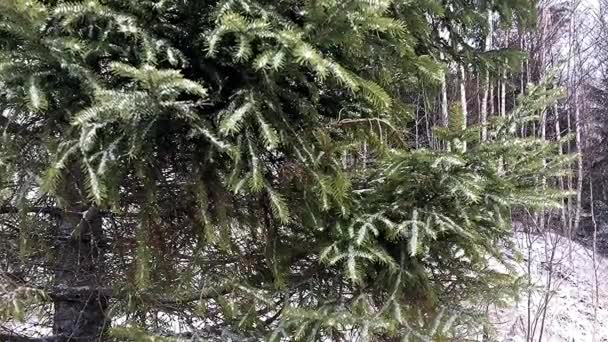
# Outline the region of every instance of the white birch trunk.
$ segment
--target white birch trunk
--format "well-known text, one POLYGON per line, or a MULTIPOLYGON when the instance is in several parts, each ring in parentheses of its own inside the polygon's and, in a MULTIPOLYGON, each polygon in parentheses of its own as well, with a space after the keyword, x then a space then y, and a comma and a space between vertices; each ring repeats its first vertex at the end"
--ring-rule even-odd
POLYGON ((449 124, 449 118, 448 103, 447 90, 446 77, 448 77, 444 75, 441 85, 441 108, 442 126, 447 128, 449 124))
MULTIPOLYGON (((546 5, 541 5, 542 7, 540 13, 541 13, 540 22, 541 20, 540 45, 540 52, 538 64, 539 68, 539 82, 543 81, 546 66, 545 64, 545 54, 546 18, 546 5)), ((543 109, 541 113, 540 132, 541 138, 544 142, 546 139, 547 112, 543 109)), ((544 232, 545 226, 545 208, 543 207, 540 213, 539 218, 539 225, 542 232, 544 232)), ((543 191, 546 187, 546 179, 543 175, 542 179, 542 183, 543 191)), ((546 161, 547 160, 543 159, 543 168, 546 168, 546 161)), ((529 76, 529 69, 528 74, 529 76)))
MULTIPOLYGON (((465 70, 464 65, 460 64, 459 67, 460 79, 459 81, 460 85, 461 107, 462 112, 461 129, 464 130, 467 128, 467 123, 468 113, 467 106, 466 83, 466 74, 465 70)), ((467 147, 466 145, 466 141, 462 141, 463 151, 466 151, 467 147)))
POLYGON ((507 75, 507 71, 505 66, 502 71, 502 78, 500 84, 500 114, 502 117, 506 117, 506 91, 507 75))
POLYGON ((489 87, 489 111, 488 116, 493 116, 495 113, 495 108, 494 101, 495 103, 494 96, 494 84, 490 82, 489 87))
POLYGON ((577 148, 577 177, 576 200, 576 205, 574 223, 574 232, 578 232, 580 224, 580 220, 582 209, 582 197, 583 175, 583 149, 581 135, 582 137, 582 129, 580 115, 580 106, 578 96, 578 91, 575 91, 575 104, 575 122, 576 138, 575 140, 577 148))
MULTIPOLYGON (((489 76, 489 70, 487 67, 484 72, 483 87, 483 93, 481 101, 480 113, 481 133, 481 141, 484 142, 487 140, 487 130, 488 108, 488 94, 491 87, 489 76)), ((488 32, 486 36, 485 43, 485 52, 489 51, 491 48, 493 31, 492 10, 488 9, 487 13, 488 21, 488 32)))
POLYGON ((463 118, 462 123, 462 127, 461 127, 463 130, 467 128, 467 121, 468 113, 467 106, 466 83, 466 73, 465 69, 463 65, 459 66, 460 77, 459 81, 462 112, 463 118))
POLYGON ((443 76, 441 84, 441 122, 443 127, 447 128, 449 124, 449 112, 448 107, 447 84, 447 71, 443 76))

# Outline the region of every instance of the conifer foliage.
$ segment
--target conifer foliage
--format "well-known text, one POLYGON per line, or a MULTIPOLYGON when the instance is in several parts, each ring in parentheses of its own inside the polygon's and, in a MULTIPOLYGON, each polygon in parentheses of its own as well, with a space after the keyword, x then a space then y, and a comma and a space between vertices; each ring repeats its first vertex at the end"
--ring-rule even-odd
MULTIPOLYGON (((531 15, 527 5, 504 0, 475 5, 459 1, 412 1, 118 0, 57 1, 53 0, 0 0, 0 230, 1 280, 0 325, 12 326, 18 321, 47 328, 56 341, 193 339, 245 341, 272 340, 449 340, 476 330, 481 317, 477 307, 501 300, 515 290, 513 277, 488 268, 489 257, 500 258, 499 248, 509 240, 511 209, 548 207, 561 196, 550 189, 538 191, 540 181, 560 173, 564 160, 557 158, 555 146, 533 138, 516 138, 515 124, 532 119, 556 94, 540 87, 521 100, 511 115, 489 123, 489 142, 479 143, 477 128, 456 125, 437 131, 449 150, 410 149, 408 130, 411 113, 407 95, 441 80, 446 66, 434 58, 442 52, 467 61, 483 49, 448 47, 439 34, 448 29, 464 43, 483 29, 485 8, 490 6, 506 20, 531 15)), ((465 120, 454 111, 453 122, 465 120)))

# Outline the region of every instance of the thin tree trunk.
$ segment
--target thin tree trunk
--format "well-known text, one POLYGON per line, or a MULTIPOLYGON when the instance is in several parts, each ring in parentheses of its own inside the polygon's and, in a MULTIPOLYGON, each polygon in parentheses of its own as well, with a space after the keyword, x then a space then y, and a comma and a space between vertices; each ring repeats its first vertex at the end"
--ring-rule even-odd
POLYGON ((488 114, 487 110, 488 104, 488 92, 489 92, 488 88, 490 87, 489 80, 489 72, 486 70, 484 73, 484 86, 483 93, 481 101, 480 115, 481 133, 481 141, 483 142, 487 141, 487 134, 488 114))
MULTIPOLYGON (((526 65, 527 61, 521 61, 520 66, 520 96, 524 95, 526 91, 526 84, 528 75, 526 65)), ((520 50, 525 51, 524 39, 524 35, 520 31, 519 36, 520 50)), ((520 135, 522 138, 526 136, 526 130, 527 128, 525 123, 522 123, 520 129, 520 135)))
POLYGON ((531 231, 531 227, 527 227, 526 236, 527 258, 526 266, 527 268, 526 272, 527 272, 527 309, 526 324, 527 322, 526 331, 526 341, 533 341, 532 330, 532 274, 532 246, 531 231))
POLYGON ((449 126, 449 112, 448 107, 447 84, 447 71, 443 76, 441 84, 441 116, 442 126, 446 128, 449 126))
MULTIPOLYGON (((561 131, 559 114, 558 105, 556 104, 554 105, 555 125, 555 130, 556 140, 558 144, 558 153, 561 157, 563 154, 563 148, 561 136, 561 131)), ((566 217, 566 211, 565 202, 563 198, 561 198, 560 215, 563 233, 566 233, 567 228, 566 217)), ((559 176, 558 178, 559 186, 560 190, 565 191, 563 177, 559 176)))
MULTIPOLYGON (((555 258, 560 239, 560 235, 554 234, 555 238, 551 247, 551 252, 547 262, 548 267, 547 278, 547 284, 544 290, 544 294, 541 311, 539 333, 538 342, 543 342, 543 338, 547 313, 549 309, 549 304, 551 297, 551 295, 554 290, 552 289, 554 272, 555 258)), ((532 336, 534 336, 536 331, 539 316, 535 320, 532 336)), ((545 238, 551 240, 551 234, 545 236, 543 231, 545 238)), ((546 256, 546 249, 547 243, 545 239, 545 258, 546 256)))
MULTIPOLYGON (((488 129, 487 131, 488 119, 488 97, 490 97, 490 101, 493 101, 493 84, 490 82, 489 67, 486 67, 484 71, 484 77, 482 85, 483 91, 481 102, 480 111, 481 135, 481 141, 486 143, 488 136, 487 138, 488 129)), ((487 9, 487 17, 488 31, 486 36, 484 49, 486 52, 491 50, 492 46, 493 26, 492 9, 487 9)), ((489 341, 489 334, 488 329, 485 324, 483 327, 482 341, 489 341)), ((489 307, 486 306, 486 317, 488 314, 489 307)), ((494 107, 492 103, 492 112, 494 107)))
MULTIPOLYGON (((567 206, 568 235, 570 239, 572 239, 573 225, 573 221, 572 216, 573 212, 572 205, 572 198, 567 198, 567 206)), ((572 132, 572 112, 570 108, 568 108, 567 117, 567 133, 569 137, 572 132)), ((572 173, 569 172, 567 178, 567 190, 570 192, 573 188, 573 178, 572 173)), ((570 155, 572 152, 571 140, 567 140, 567 153, 570 155)), ((569 168, 573 167, 569 163, 569 168)))
MULTIPOLYGON (((544 109, 541 113, 540 132, 540 136, 543 141, 547 140, 546 139, 546 112, 544 109)), ((544 232, 545 224, 545 209, 544 205, 540 208, 539 219, 539 227, 542 233, 544 232)), ((542 185, 544 191, 546 187, 546 177, 542 175, 541 183, 541 187, 542 185)), ((547 167, 546 166, 546 161, 543 157, 543 168, 547 167)))
POLYGON ((477 72, 476 83, 476 107, 475 109, 478 117, 477 120, 478 123, 481 122, 480 113, 481 115, 481 92, 482 84, 480 83, 480 79, 483 72, 480 67, 480 69, 475 72, 477 72))
MULTIPOLYGON (((572 103, 574 86, 573 77, 572 65, 574 34, 574 14, 571 14, 569 25, 568 39, 567 80, 570 94, 567 109, 567 132, 569 136, 572 132, 572 103)), ((573 212, 572 207, 572 198, 567 198, 568 226, 568 235, 570 239, 572 239, 573 227, 572 222, 573 224, 572 216, 573 212)), ((567 181, 568 192, 573 189, 573 179, 571 174, 568 174, 567 181)), ((570 138, 567 142, 567 153, 572 154, 572 146, 570 138)))
POLYGON ((580 223, 580 219, 582 210, 582 197, 583 175, 583 149, 581 137, 581 129, 582 131, 580 116, 580 107, 578 97, 578 93, 579 92, 575 91, 575 104, 575 128, 576 130, 575 139, 577 147, 577 175, 576 204, 574 224, 574 233, 578 232, 580 223))
MULTIPOLYGON (((521 73, 520 80, 520 93, 521 95, 525 94, 525 86, 526 88, 525 79, 525 70, 526 72, 524 61, 521 61, 520 66, 520 75, 521 73)), ((525 51, 524 41, 524 37, 520 32, 520 50, 525 51)))
MULTIPOLYGON (((501 74, 501 78, 498 84, 499 99, 498 106, 499 114, 502 118, 506 118, 506 93, 507 71, 506 66, 508 61, 505 59, 505 65, 502 69, 501 74)), ((501 155, 499 159, 498 168, 499 173, 502 174, 504 171, 504 160, 501 155)), ((505 31, 505 47, 508 47, 508 28, 506 33, 505 31)))
MULTIPOLYGON (((549 302, 551 297, 553 276, 555 255, 560 239, 560 235, 555 235, 556 238, 551 248, 551 253, 548 264, 547 284, 543 301, 541 324, 540 322, 538 342, 542 342, 545 328, 546 317, 549 306, 549 302)), ((546 6, 541 4, 540 17, 540 24, 541 28, 540 37, 540 54, 537 62, 539 82, 542 82, 544 77, 544 71, 546 67, 545 62, 545 45, 546 15, 546 6)), ((543 109, 540 114, 540 136, 543 141, 546 141, 547 119, 547 111, 543 109)), ((538 216, 539 228, 544 235, 545 233, 545 225, 546 215, 544 206, 543 205, 538 216)), ((547 181, 545 176, 542 176, 541 183, 543 190, 545 190, 547 181)), ((526 77, 529 83, 530 73, 530 67, 527 63, 526 77)), ((559 136, 559 121, 557 115, 557 107, 556 109, 556 123, 557 127, 556 131, 559 136)), ((546 168, 546 161, 543 157, 543 168, 546 168)), ((522 93, 526 90, 522 87, 522 93)), ((551 234, 549 234, 549 240, 551 240, 551 234)), ((559 148, 561 155, 561 145, 559 148)), ((537 329, 535 324, 534 330, 537 329)), ((534 128, 533 132, 537 131, 534 128)))
MULTIPOLYGON (((459 82, 460 88, 461 103, 462 115, 461 129, 467 129, 467 123, 468 113, 467 106, 466 83, 466 73, 464 65, 460 65, 459 68, 460 74, 460 78, 459 82)), ((464 148, 466 149, 466 144, 464 148)))
POLYGON ((489 99, 490 107, 489 111, 488 116, 493 116, 495 113, 495 109, 494 100, 495 102, 494 95, 494 85, 491 81, 489 84, 489 99))
POLYGON ((502 117, 506 117, 506 91, 507 75, 506 66, 502 71, 502 78, 500 84, 500 114, 502 117))
MULTIPOLYGON (((506 66, 508 61, 506 59, 505 61, 505 65, 502 70, 502 79, 500 85, 500 114, 502 117, 506 117, 506 94, 507 72, 507 68, 506 66)), ((509 38, 508 30, 505 34, 505 48, 509 47, 508 46, 509 38)))
POLYGON ((432 149, 435 149, 435 143, 431 128, 431 123, 429 119, 429 115, 431 112, 430 108, 431 108, 430 104, 428 103, 428 99, 426 91, 424 91, 422 95, 423 99, 423 109, 424 113, 426 134, 429 147, 432 149))
POLYGON ((593 237, 592 252, 592 256, 594 275, 594 286, 592 298, 593 298, 593 324, 592 341, 595 342, 597 339, 597 311, 599 304, 599 282, 597 268, 597 232, 598 228, 597 223, 595 216, 594 203, 593 186, 593 182, 592 177, 589 177, 589 189, 590 193, 589 197, 590 203, 590 211, 593 227, 593 237))
MULTIPOLYGON (((489 77, 489 68, 486 67, 484 71, 483 88, 483 93, 481 101, 480 113, 481 133, 481 141, 484 142, 487 140, 487 134, 488 102, 489 88, 491 88, 491 85, 489 77)), ((493 30, 492 14, 492 10, 488 9, 487 13, 488 25, 488 32, 486 36, 485 43, 485 48, 484 48, 486 52, 491 49, 493 30)))
MULTIPOLYGON (((538 62, 539 78, 540 83, 544 77, 545 64, 545 45, 544 38, 545 40, 546 20, 546 6, 542 5, 540 13, 541 30, 540 35, 540 53, 538 62)), ((541 112, 540 132, 541 138, 544 142, 546 140, 547 112, 544 108, 541 112)), ((545 226, 545 209, 543 205, 539 217, 539 225, 542 232, 544 232, 545 226)), ((543 191, 546 186, 546 179, 543 175, 542 179, 542 183, 543 191)), ((546 167, 546 161, 543 157, 543 168, 546 167)), ((530 77, 530 72, 528 69, 527 77, 530 77)), ((542 335, 542 329, 541 331, 541 337, 542 335)))
POLYGON ((460 128, 465 129, 467 126, 467 121, 468 113, 467 106, 466 83, 466 73, 465 69, 463 65, 459 65, 460 77, 459 83, 460 89, 460 93, 461 99, 462 111, 464 118, 462 122, 462 127, 460 128))
POLYGON ((418 149, 419 147, 419 119, 420 103, 419 98, 416 104, 415 123, 414 127, 415 129, 415 148, 418 149))
MULTIPOLYGON (((441 123, 442 127, 447 128, 449 127, 449 111, 448 106, 447 83, 447 76, 449 69, 449 63, 446 71, 443 75, 441 82, 441 123)), ((446 141, 444 149, 450 150, 450 142, 446 141)), ((444 57, 443 52, 440 57, 443 61, 444 57)))
MULTIPOLYGON (((575 117, 575 140, 577 151, 577 172, 576 205, 574 223, 574 232, 578 233, 582 208, 583 167, 583 145, 581 137, 582 133, 582 124, 580 116, 580 107, 578 83, 578 79, 574 79, 573 88, 574 86, 574 101, 575 111, 574 109, 575 117)), ((574 57, 573 73, 580 69, 580 61, 576 58, 580 53, 580 46, 578 40, 576 27, 573 26, 573 43, 575 43, 574 48, 575 49, 573 57, 574 57)))

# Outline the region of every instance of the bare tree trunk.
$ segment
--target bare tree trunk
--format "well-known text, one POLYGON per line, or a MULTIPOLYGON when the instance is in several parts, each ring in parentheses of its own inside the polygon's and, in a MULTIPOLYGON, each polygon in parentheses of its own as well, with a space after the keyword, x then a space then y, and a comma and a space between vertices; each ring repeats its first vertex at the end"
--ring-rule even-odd
MULTIPOLYGON (((506 68, 507 60, 505 60, 505 65, 502 69, 501 74, 501 78, 498 84, 499 99, 498 106, 499 115, 503 118, 507 117, 506 116, 506 92, 507 72, 506 68)), ((504 160, 501 155, 498 162, 498 171, 501 175, 504 171, 504 160)), ((508 28, 505 34, 505 47, 508 47, 508 28)))
POLYGON ((494 100, 495 102, 494 95, 494 85, 491 81, 489 84, 489 100, 490 106, 488 115, 492 117, 495 113, 495 109, 494 100))
POLYGON ((593 186, 593 182, 592 177, 589 177, 589 189, 590 193, 589 197, 590 203, 590 211, 593 227, 593 236, 592 253, 592 257, 594 273, 594 286, 592 298, 593 298, 593 324, 592 341, 595 342, 597 339, 597 311, 599 304, 599 282, 597 268, 598 270, 597 259, 597 222, 595 216, 594 203, 593 186))
POLYGON ((500 114, 502 117, 506 117, 506 93, 507 73, 506 68, 503 68, 502 73, 502 77, 500 85, 500 114))
MULTIPOLYGON (((577 233, 579 229, 582 206, 583 168, 583 146, 581 137, 582 133, 582 122, 580 116, 580 106, 578 86, 578 80, 573 80, 575 81, 573 85, 574 89, 574 94, 575 131, 575 141, 577 149, 577 172, 576 205, 574 223, 574 232, 577 233)), ((574 54, 574 73, 578 68, 580 71, 580 66, 577 62, 577 55, 580 54, 580 46, 578 40, 576 26, 573 29, 574 36, 573 43, 576 38, 576 42, 574 54)))
POLYGON ((582 197, 583 175, 583 149, 581 137, 581 132, 582 128, 580 116, 580 107, 578 97, 578 91, 575 90, 574 98, 575 97, 574 103, 575 107, 575 131, 576 129, 575 139, 577 147, 577 175, 576 204, 574 224, 574 232, 578 232, 580 223, 580 219, 582 210, 582 197))
POLYGON ((415 131, 415 148, 418 149, 419 147, 419 122, 420 102, 420 96, 418 96, 418 99, 416 103, 415 123, 414 125, 415 131))
MULTIPOLYGON (((572 205, 572 199, 568 197, 567 202, 567 219, 568 235, 570 239, 572 239, 573 225, 573 221, 572 216, 573 212, 572 205)), ((568 108, 567 115, 567 133, 569 136, 572 132, 572 112, 570 108, 568 108)), ((573 177, 571 173, 568 173, 567 180, 567 190, 570 192, 573 188, 573 177)), ((569 139, 567 142, 567 153, 570 155, 572 152, 572 147, 569 139)), ((572 167, 570 163, 569 168, 572 167)), ((570 104, 567 105, 570 107, 570 104)))
POLYGON ((478 118, 477 117, 478 123, 481 122, 480 113, 481 115, 481 94, 483 85, 481 84, 480 79, 482 76, 483 71, 482 68, 478 68, 480 69, 472 72, 477 72, 476 83, 476 108, 475 108, 478 118))
POLYGON ((538 319, 540 318, 539 335, 538 342, 543 342, 543 338, 546 320, 546 316, 549 309, 550 300, 554 291, 553 287, 553 281, 556 252, 560 241, 560 235, 554 234, 555 238, 552 242, 551 240, 552 234, 546 235, 542 232, 545 239, 545 261, 548 266, 547 279, 547 284, 545 288, 540 310, 535 318, 534 326, 532 332, 532 336, 534 336, 537 328, 538 319), (549 256, 547 259, 547 239, 549 239, 551 247, 549 256))
MULTIPOLYGON (((489 68, 485 68, 484 72, 483 87, 483 93, 481 101, 480 113, 481 133, 481 141, 484 142, 487 140, 487 124, 488 112, 487 114, 488 106, 488 98, 489 88, 491 88, 491 85, 489 77, 489 68)), ((485 52, 489 51, 491 48, 493 31, 492 10, 488 9, 487 13, 488 25, 488 32, 486 36, 485 43, 485 52)))
MULTIPOLYGON (((572 132, 572 104, 574 85, 573 68, 572 63, 574 39, 574 13, 572 13, 569 21, 568 38, 568 47, 567 70, 567 75, 568 89, 570 93, 567 109, 567 132, 569 136, 572 132)), ((568 235, 570 239, 572 239, 573 227, 572 212, 573 214, 572 205, 572 198, 567 198, 568 226, 568 235)), ((567 187, 570 192, 573 188, 573 182, 572 175, 568 173, 567 182, 567 187)), ((567 146, 567 153, 572 154, 572 148, 571 141, 568 139, 567 146)))
MULTIPOLYGON (((465 130, 467 127, 468 114, 467 105, 466 82, 466 73, 464 65, 462 64, 458 65, 459 71, 459 82, 460 92, 461 112, 462 110, 461 117, 461 125, 460 129, 465 130)), ((462 141, 462 147, 463 151, 466 151, 467 147, 466 141, 462 141)))
MULTIPOLYGON (((443 76, 441 82, 441 121, 442 127, 446 128, 449 127, 449 111, 448 107, 447 84, 447 76, 448 72, 446 71, 443 76)), ((445 149, 450 151, 450 143, 445 141, 445 149)), ((443 59, 443 54, 441 54, 441 58, 443 59)), ((449 70, 449 65, 448 68, 449 70)))
POLYGON ((462 120, 461 127, 463 130, 467 128, 467 123, 468 113, 467 106, 466 83, 466 72, 463 64, 459 65, 460 78, 459 81, 461 101, 462 116, 462 120))
MULTIPOLYGON (((547 313, 549 309, 549 302, 551 298, 554 266, 555 258, 555 254, 559 244, 560 236, 555 234, 555 239, 551 248, 551 252, 548 262, 547 284, 543 301, 538 341, 542 342, 543 338, 547 313)), ((539 57, 537 62, 539 82, 543 81, 546 66, 545 63, 545 53, 546 19, 546 5, 541 4, 540 17, 540 24, 541 28, 540 37, 540 46, 539 57)), ((546 141, 547 119, 547 111, 543 109, 540 114, 540 136, 543 141, 546 141)), ((546 213, 543 205, 538 216, 539 228, 543 235, 545 234, 546 213)), ((541 185, 544 191, 546 187, 546 177, 542 175, 541 185)), ((557 115, 557 107, 556 109, 557 134, 559 134, 559 121, 557 115)), ((530 74, 529 62, 526 75, 529 80, 530 74)), ((546 167, 546 161, 543 157, 543 168, 546 167)), ((551 233, 547 236, 551 241, 551 233)), ((536 331, 536 322, 534 328, 536 331)), ((561 145, 559 149, 561 152, 561 145)))
POLYGON ((429 119, 429 115, 431 112, 431 106, 428 102, 428 98, 425 90, 422 95, 423 101, 423 110, 425 114, 424 116, 426 133, 428 144, 431 149, 435 149, 436 143, 435 145, 435 140, 432 133, 431 126, 431 120, 429 119))
MULTIPOLYGON (((521 61, 520 66, 520 75, 521 73, 520 80, 520 93, 521 95, 525 94, 525 90, 526 84, 525 85, 526 79, 526 75, 527 77, 524 61, 521 61)), ((520 44, 520 49, 525 52, 524 37, 523 35, 520 31, 520 38, 519 36, 520 44)))
POLYGON ((442 126, 446 128, 448 127, 449 123, 448 97, 447 94, 447 71, 443 76, 441 84, 441 114, 442 126))
MULTIPOLYGON (((558 153, 561 157, 563 154, 563 146, 561 136, 561 131, 559 114, 558 105, 556 104, 554 105, 555 125, 555 130, 556 140, 558 144, 558 153)), ((566 215, 566 211, 565 202, 563 198, 561 198, 560 215, 563 233, 566 233, 567 228, 566 215)), ((559 185, 560 190, 565 191, 563 177, 560 176, 558 179, 559 185)))
MULTIPOLYGON (((541 5, 542 7, 540 11, 540 24, 541 28, 540 37, 540 50, 538 63, 539 77, 539 82, 543 81, 546 66, 545 64, 545 51, 546 21, 546 5, 541 5)), ((541 114, 540 129, 540 135, 542 140, 545 141, 546 139, 547 111, 543 109, 540 114, 541 114)), ((544 234, 545 226, 545 209, 543 205, 539 217, 539 227, 544 234)), ((543 175, 542 179, 542 183, 543 191, 546 186, 546 179, 543 175)), ((543 157, 543 167, 546 167, 546 161, 543 157)), ((527 77, 529 77, 530 72, 528 69, 527 73, 527 77)), ((542 330, 544 324, 541 328, 541 337, 542 335, 542 330)))
MULTIPOLYGON (((526 63, 522 60, 520 64, 520 95, 524 96, 525 92, 525 86, 526 88, 525 80, 527 76, 526 71, 525 64, 526 63)), ((521 51, 525 51, 524 43, 524 39, 523 35, 520 30, 519 36, 520 34, 519 40, 520 46, 521 51)), ((522 138, 525 137, 526 133, 526 128, 525 123, 522 123, 520 129, 520 135, 522 138)))
POLYGON ((527 227, 526 234, 527 262, 526 260, 527 284, 527 303, 526 310, 527 308, 526 325, 526 341, 533 341, 532 330, 532 273, 532 248, 531 227, 527 227))
MULTIPOLYGON (((544 109, 541 113, 540 131, 540 135, 542 140, 546 140, 546 112, 544 109)), ((539 227, 542 232, 544 232, 545 226, 545 208, 546 207, 542 206, 539 216, 539 227)), ((546 186, 546 180, 545 176, 542 176, 541 185, 543 187, 543 191, 546 186)), ((547 167, 546 166, 546 161, 543 157, 543 168, 547 167)))
MULTIPOLYGON (((507 72, 507 67, 506 69, 507 60, 505 60, 505 66, 502 70, 502 79, 500 85, 500 114, 502 117, 506 117, 506 94, 507 72)), ((509 35, 508 30, 505 34, 505 48, 508 47, 509 43, 509 35)))

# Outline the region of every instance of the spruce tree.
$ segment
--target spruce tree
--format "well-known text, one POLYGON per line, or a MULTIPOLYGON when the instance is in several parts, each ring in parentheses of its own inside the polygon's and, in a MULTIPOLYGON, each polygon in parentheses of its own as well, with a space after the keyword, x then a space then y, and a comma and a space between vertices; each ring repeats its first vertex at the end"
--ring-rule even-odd
POLYGON ((499 302, 516 290, 513 276, 489 268, 490 257, 501 261, 500 247, 509 242, 511 209, 549 206, 561 195, 549 188, 539 192, 540 174, 548 178, 560 172, 564 161, 546 141, 516 138, 513 127, 522 120, 537 120, 534 115, 556 95, 539 86, 508 116, 488 123, 488 141, 480 144, 478 127, 463 128, 463 114, 454 110, 449 127, 437 131, 450 150, 409 149, 408 133, 411 111, 406 95, 426 84, 436 88, 446 69, 436 58, 440 52, 467 63, 483 57, 482 48, 467 43, 485 26, 488 5, 506 20, 531 16, 528 2, 498 1, 478 5, 463 1, 427 1, 97 0, 70 2, 51 0, 8 0, 0 2, 0 94, 2 139, 0 150, 0 252, 2 256, 0 324, 30 319, 49 329, 52 341, 176 339, 245 341, 270 340, 449 340, 474 332, 482 318, 478 305, 499 302), (461 46, 447 44, 440 34, 447 29, 461 46))

